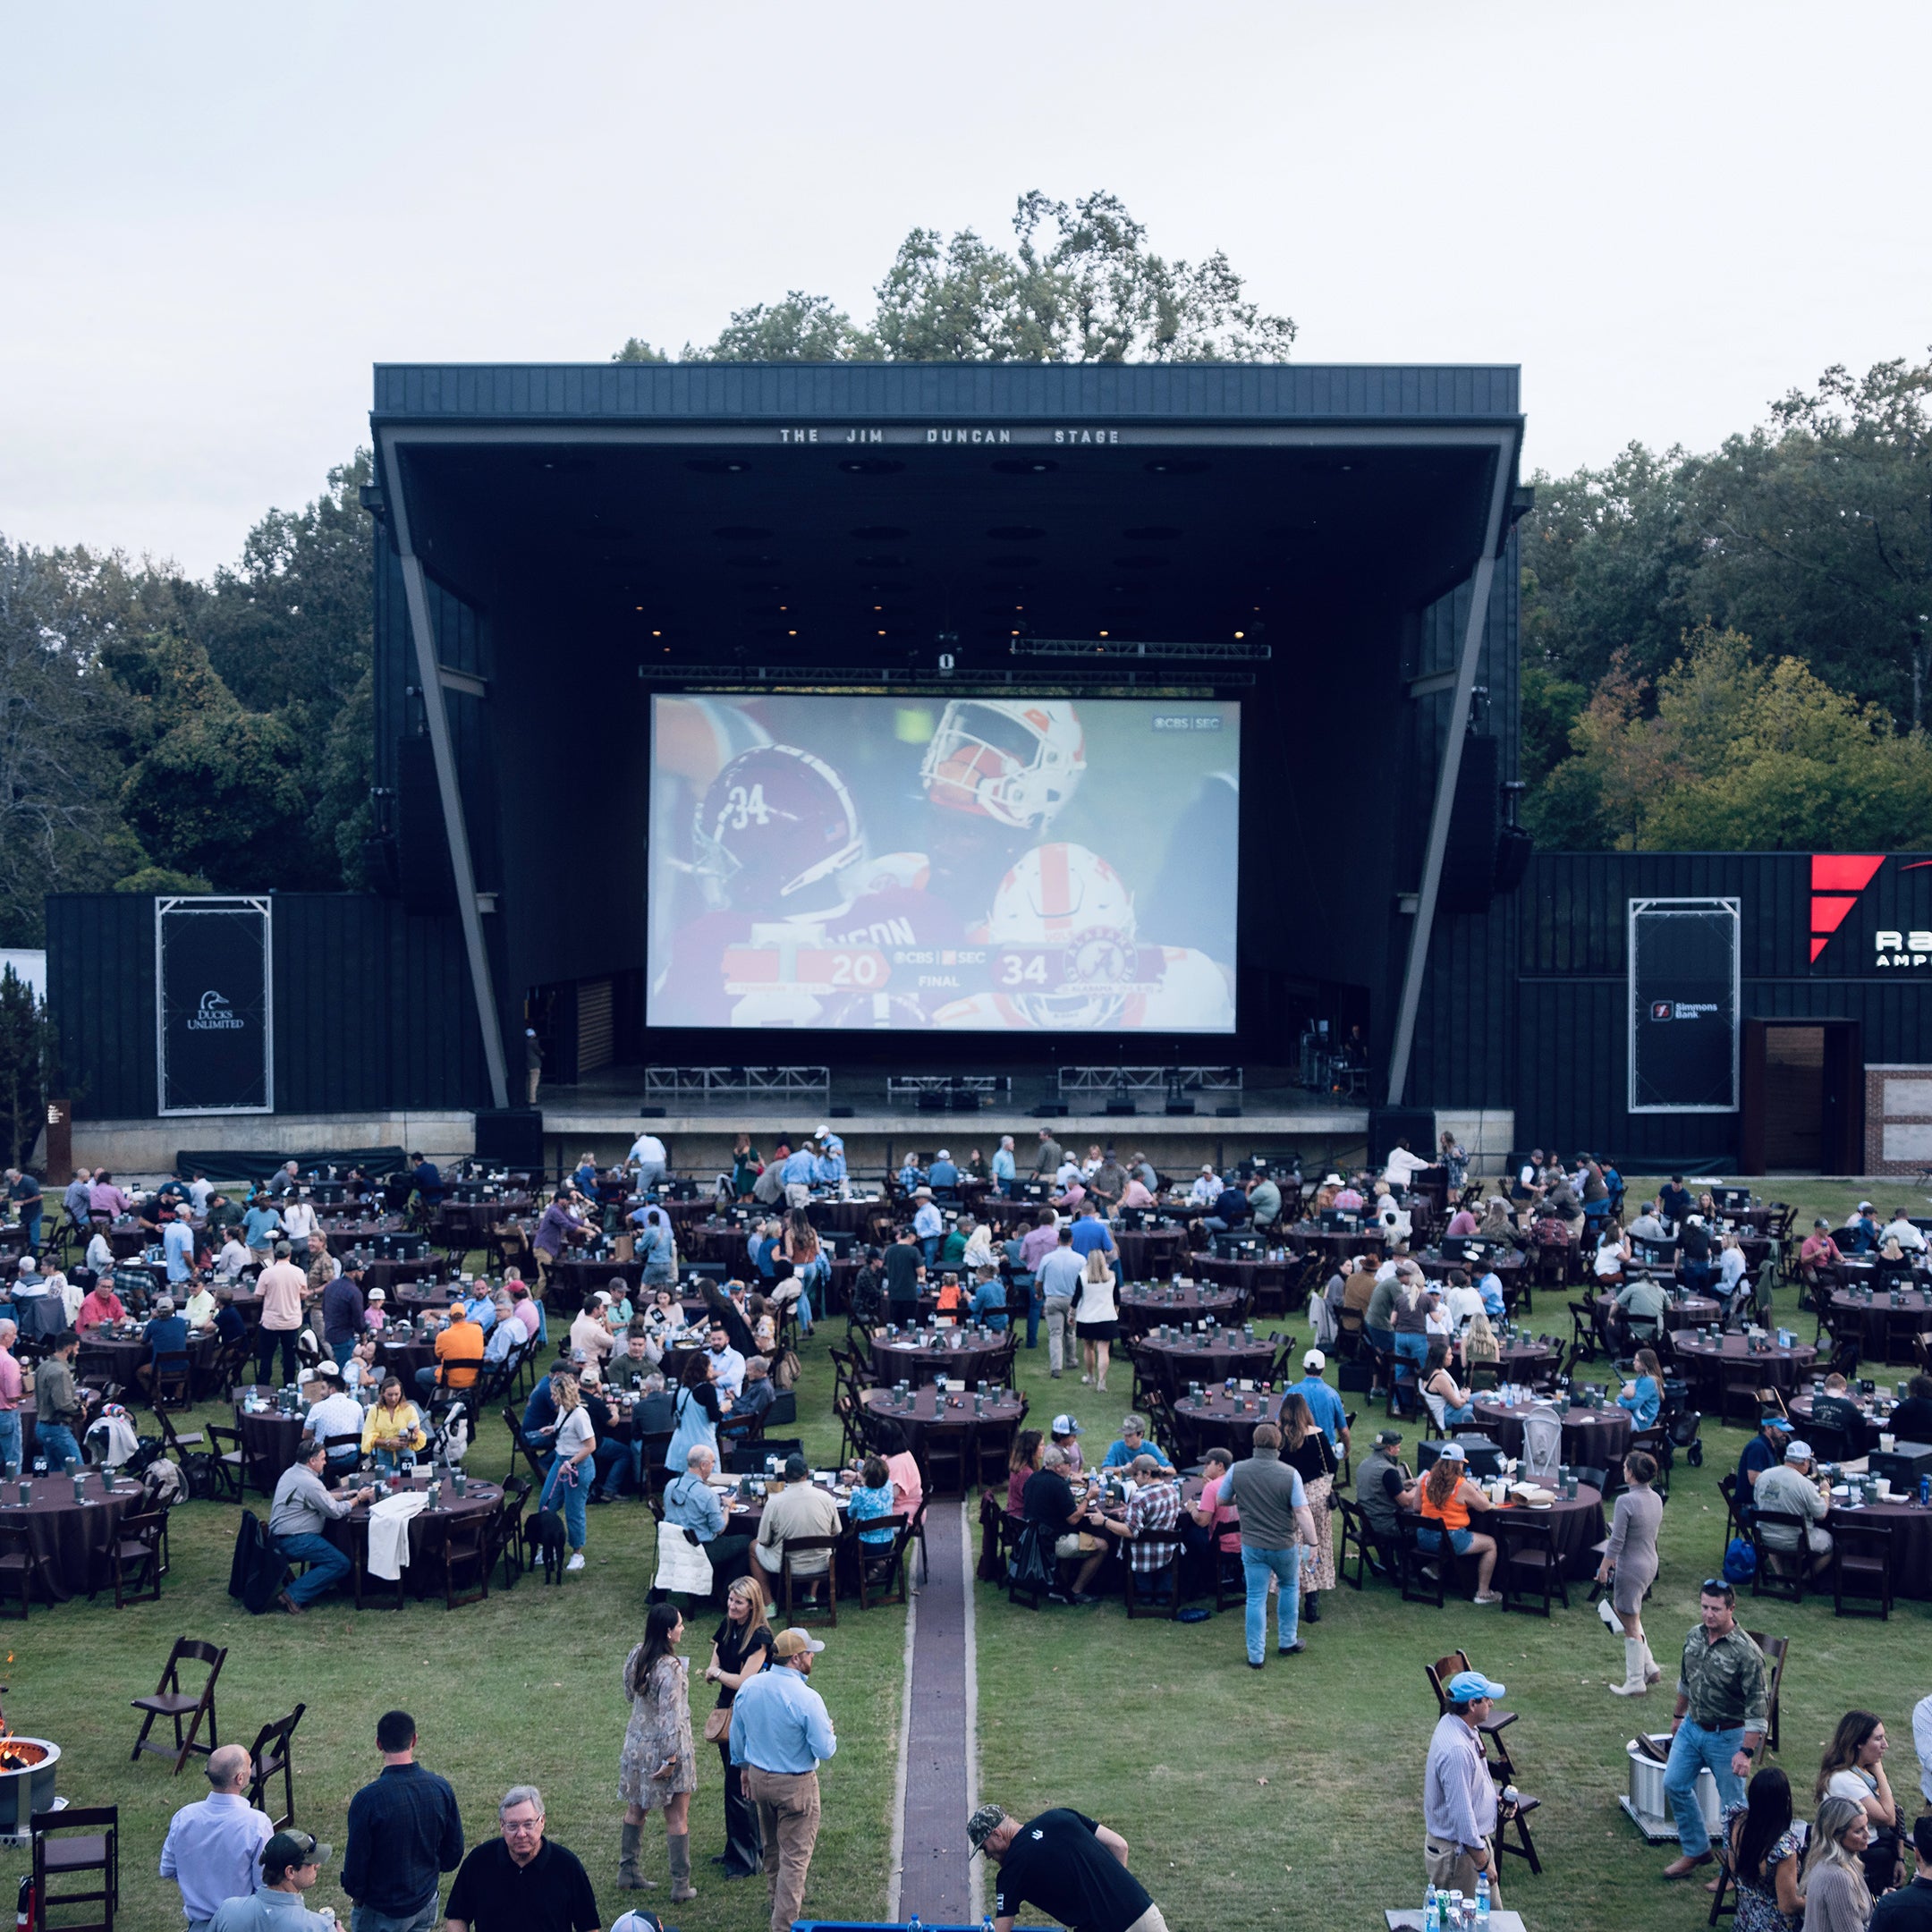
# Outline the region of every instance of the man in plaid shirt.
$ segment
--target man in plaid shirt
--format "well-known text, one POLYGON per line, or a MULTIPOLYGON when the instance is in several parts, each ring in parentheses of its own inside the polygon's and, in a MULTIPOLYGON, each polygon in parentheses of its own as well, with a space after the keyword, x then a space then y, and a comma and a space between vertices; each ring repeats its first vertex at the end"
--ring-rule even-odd
POLYGON ((1179 1482, 1162 1479, 1160 1461, 1153 1455, 1144 1453, 1135 1457, 1131 1466, 1134 1487, 1128 1501, 1123 1548, 1134 1572, 1143 1576, 1160 1571, 1173 1561, 1175 1547, 1171 1543, 1142 1541, 1148 1531, 1174 1531, 1178 1526, 1182 1499, 1179 1482))

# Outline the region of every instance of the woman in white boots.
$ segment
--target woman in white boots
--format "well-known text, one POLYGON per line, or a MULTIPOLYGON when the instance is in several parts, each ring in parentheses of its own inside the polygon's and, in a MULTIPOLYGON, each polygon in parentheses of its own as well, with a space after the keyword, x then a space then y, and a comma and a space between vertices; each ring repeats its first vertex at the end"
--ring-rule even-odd
POLYGON ((1636 1449, 1624 1459, 1623 1468, 1627 1487, 1616 1498, 1611 1530, 1596 1580, 1610 1586, 1610 1597, 1597 1607, 1613 1633, 1620 1628, 1624 1639, 1625 1681, 1609 1687, 1620 1696, 1642 1696, 1663 1674, 1651 1657, 1640 1615, 1644 1596, 1658 1572, 1657 1539, 1664 1503, 1651 1487, 1658 1472, 1657 1462, 1648 1453, 1636 1449))

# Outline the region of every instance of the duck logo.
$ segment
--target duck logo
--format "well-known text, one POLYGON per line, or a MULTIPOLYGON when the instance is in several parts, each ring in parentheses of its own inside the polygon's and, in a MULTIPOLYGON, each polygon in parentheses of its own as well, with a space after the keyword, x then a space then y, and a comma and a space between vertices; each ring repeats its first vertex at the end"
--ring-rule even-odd
POLYGON ((240 1030, 245 1027, 245 1021, 234 1013, 226 996, 213 989, 202 992, 195 1013, 186 1021, 187 1030, 196 1031, 240 1030))

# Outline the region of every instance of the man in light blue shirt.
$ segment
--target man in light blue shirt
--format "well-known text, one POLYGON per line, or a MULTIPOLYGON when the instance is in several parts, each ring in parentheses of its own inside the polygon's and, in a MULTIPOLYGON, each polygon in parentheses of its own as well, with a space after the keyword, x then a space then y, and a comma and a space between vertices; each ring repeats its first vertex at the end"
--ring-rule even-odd
POLYGON ((1506 1312, 1503 1284, 1494 1267, 1487 1267, 1477 1283, 1477 1289, 1482 1300, 1486 1312, 1492 1320, 1502 1319, 1506 1312))
POLYGON ((936 1267, 937 1250, 945 1229, 944 1216, 933 1201, 929 1187, 922 1186, 916 1191, 917 1208, 912 1221, 913 1231, 922 1246, 926 1266, 930 1270, 936 1267))
POLYGON ((1013 1196, 1016 1173, 1013 1136, 1008 1134, 1002 1137, 991 1164, 991 1174, 998 1191, 1008 1199, 1013 1196))
POLYGON ((279 1211, 262 1196, 258 1195, 244 1215, 242 1236, 244 1245, 258 1254, 266 1254, 272 1247, 275 1236, 283 1225, 279 1211))
POLYGON ((209 1922, 212 1932, 334 1932, 335 1921, 306 1907, 302 1896, 318 1882, 319 1866, 330 1857, 330 1847, 320 1845, 308 1834, 292 1828, 273 1834, 260 1853, 261 1878, 250 1895, 232 1897, 222 1904, 209 1922))
POLYGON ((996 1272, 985 1272, 975 1288, 970 1300, 970 1310, 972 1319, 996 1332, 1004 1332, 1007 1326, 1005 1285, 996 1272))
POLYGON ((818 1148, 814 1165, 814 1178, 820 1184, 837 1189, 846 1181, 848 1170, 844 1145, 842 1137, 821 1126, 815 1136, 818 1148))
POLYGON ((1326 1364, 1323 1352, 1310 1349, 1304 1356, 1304 1377, 1292 1385, 1292 1392, 1301 1395, 1308 1403, 1316 1422, 1328 1438, 1338 1456, 1347 1452, 1350 1439, 1345 1411, 1338 1394, 1322 1379, 1326 1364))
POLYGON ((191 1277, 193 1250, 193 1235, 184 1214, 182 1218, 170 1217, 165 1224, 162 1232, 168 1281, 172 1284, 186 1283, 191 1277))
POLYGON ((949 1150, 941 1148, 937 1152, 935 1159, 928 1174, 928 1179, 935 1190, 942 1188, 955 1189, 959 1182, 959 1171, 951 1157, 949 1150))
POLYGON ((1101 1464, 1103 1469, 1130 1469, 1138 1456, 1150 1455, 1166 1475, 1175 1473, 1168 1460, 1147 1436, 1145 1419, 1138 1414, 1131 1414, 1123 1419, 1121 1436, 1111 1445, 1101 1464))
POLYGON ((1074 1297, 1084 1274, 1084 1258, 1072 1247, 1072 1230, 1064 1226, 1058 1231, 1057 1245, 1039 1260, 1035 1276, 1048 1328, 1050 1376, 1061 1376, 1074 1297))
POLYGON ((815 1155, 809 1145, 801 1147, 789 1156, 781 1166, 779 1179, 785 1191, 786 1202, 792 1207, 802 1207, 809 1201, 817 1163, 815 1155))
POLYGON ((771 1668, 742 1683, 732 1705, 730 1755, 733 1764, 741 1769, 744 1797, 757 1806, 768 1861, 775 1846, 775 1870, 768 1864, 772 1891, 772 1927, 787 1928, 802 1917, 803 1895, 821 1817, 818 1765, 835 1755, 836 1741, 826 1706, 809 1684, 813 1656, 824 1651, 824 1643, 794 1627, 776 1636, 771 1668))
POLYGON ((259 1852, 273 1833, 268 1815, 250 1806, 245 1794, 253 1769, 249 1751, 232 1743, 212 1751, 203 1768, 212 1788, 208 1797, 174 1813, 160 1855, 159 1875, 178 1884, 190 1932, 203 1932, 221 1903, 233 1897, 246 1897, 254 1891, 259 1852))

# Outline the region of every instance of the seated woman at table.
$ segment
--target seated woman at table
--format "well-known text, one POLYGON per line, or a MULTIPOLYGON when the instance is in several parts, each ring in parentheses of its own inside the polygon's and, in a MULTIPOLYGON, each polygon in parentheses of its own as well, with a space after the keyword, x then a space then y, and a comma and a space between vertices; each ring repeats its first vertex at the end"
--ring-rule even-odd
POLYGON ((1863 1807, 1871 1836, 1860 1860, 1869 1888, 1875 1898, 1902 1882, 1900 1810, 1883 1763, 1888 1742, 1881 1718, 1868 1710, 1852 1710, 1843 1716, 1823 1757, 1814 1788, 1814 1799, 1847 1798, 1863 1807))
POLYGON ((1489 1197, 1486 1204, 1484 1216, 1476 1231, 1479 1239, 1486 1242, 1502 1242, 1513 1244, 1516 1233, 1515 1224, 1511 1216, 1507 1201, 1500 1196, 1489 1197))
POLYGON ((1429 1552, 1441 1552, 1445 1544, 1458 1555, 1474 1554, 1478 1558, 1478 1585, 1473 1602, 1485 1606, 1498 1604, 1502 1597, 1489 1589, 1498 1548, 1493 1537, 1470 1528, 1471 1515, 1490 1512, 1494 1505, 1480 1486, 1467 1479, 1466 1457, 1461 1443, 1448 1443, 1422 1481, 1417 1494, 1417 1507, 1424 1521, 1417 1532, 1418 1547, 1429 1552))
POLYGON ((1791 1790, 1785 1772, 1769 1766, 1752 1775, 1744 1802, 1727 1806, 1722 1817, 1737 1894, 1735 1932, 1801 1932, 1805 1905, 1799 1881, 1801 1855, 1801 1835, 1794 1831, 1791 1790))
POLYGON ((419 1454, 428 1446, 417 1406, 406 1399, 401 1377, 392 1374, 383 1379, 376 1405, 368 1411, 363 1423, 361 1445, 363 1455, 373 1458, 378 1469, 392 1475, 400 1468, 404 1453, 419 1454))
POLYGON ((1591 1264, 1593 1275, 1600 1287, 1610 1288, 1621 1282, 1626 1264, 1632 1258, 1632 1249, 1626 1233, 1613 1221, 1606 1221, 1598 1232, 1591 1264))
POLYGON ((1479 1309, 1470 1317, 1462 1340, 1462 1359, 1466 1367, 1479 1363, 1493 1363, 1500 1360, 1501 1348, 1486 1311, 1479 1309))
POLYGON ((111 1274, 101 1276, 83 1299, 73 1324, 76 1334, 85 1335, 92 1330, 125 1318, 126 1309, 115 1292, 113 1277, 111 1274))
POLYGON ((661 1364, 665 1352, 685 1330, 688 1325, 682 1306, 672 1289, 665 1287, 655 1291, 651 1304, 643 1309, 640 1320, 644 1334, 647 1357, 655 1364, 661 1364))
POLYGON ((1733 1297, 1746 1281, 1748 1274, 1747 1262, 1738 1235, 1726 1232, 1721 1238, 1718 1257, 1718 1275, 1716 1292, 1728 1309, 1733 1297))
POLYGON ((1431 1340, 1420 1385, 1423 1398, 1439 1430, 1475 1420, 1471 1391, 1459 1386, 1447 1368, 1447 1343, 1437 1337, 1431 1340))
POLYGON ((1646 1347, 1637 1351, 1633 1360, 1634 1375, 1632 1380, 1624 1384, 1616 1402, 1631 1413, 1633 1428, 1645 1431, 1655 1427, 1660 1409, 1662 1373, 1659 1359, 1652 1349, 1646 1347))
POLYGON ((1423 1333, 1429 1342, 1441 1341, 1446 1348, 1453 1341, 1455 1333, 1456 1324, 1446 1305, 1441 1290, 1432 1285, 1424 1291, 1421 1300, 1424 1322, 1423 1333))
MULTIPOLYGON (((895 1513, 895 1498, 889 1471, 883 1458, 875 1453, 868 1455, 861 1465, 850 1500, 848 1517, 854 1526, 871 1519, 890 1515, 895 1513)), ((891 1545, 894 1532, 889 1530, 859 1530, 859 1542, 876 1550, 891 1545)))
POLYGON ((381 1378, 376 1368, 377 1339, 373 1333, 366 1330, 359 1335, 348 1358, 342 1366, 343 1382, 349 1392, 355 1393, 367 1385, 379 1385, 381 1378))
POLYGON ((1909 1282, 1912 1270, 1912 1261, 1904 1252, 1897 1237, 1888 1235, 1877 1251, 1875 1265, 1875 1287, 1883 1292, 1897 1283, 1909 1282))
POLYGON ((1039 1467, 1046 1440, 1042 1431, 1036 1429, 1023 1429, 1017 1436, 1009 1467, 1009 1478, 1006 1497, 1006 1510, 1009 1514, 1020 1514, 1021 1507, 1021 1496, 1026 1482, 1039 1467))
MULTIPOLYGON (((87 1245, 83 1264, 97 1274, 112 1270, 114 1258, 112 1246, 104 1227, 97 1224, 87 1245)), ((244 1250, 243 1256, 250 1259, 254 1258, 244 1250)))

